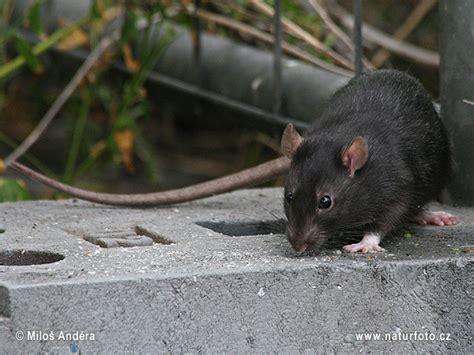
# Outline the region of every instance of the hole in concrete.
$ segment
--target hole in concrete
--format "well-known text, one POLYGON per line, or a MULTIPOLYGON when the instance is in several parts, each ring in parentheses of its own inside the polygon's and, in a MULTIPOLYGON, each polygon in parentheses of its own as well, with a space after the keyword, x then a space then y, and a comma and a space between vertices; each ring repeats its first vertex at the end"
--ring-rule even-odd
POLYGON ((13 266, 26 265, 33 265, 53 263, 64 259, 64 256, 60 254, 40 251, 11 250, 7 251, 0 251, 0 265, 9 265, 13 266))
POLYGON ((257 235, 280 234, 284 234, 286 227, 286 219, 275 219, 275 220, 248 222, 213 222, 209 221, 197 222, 196 224, 203 227, 228 236, 253 236, 257 235))

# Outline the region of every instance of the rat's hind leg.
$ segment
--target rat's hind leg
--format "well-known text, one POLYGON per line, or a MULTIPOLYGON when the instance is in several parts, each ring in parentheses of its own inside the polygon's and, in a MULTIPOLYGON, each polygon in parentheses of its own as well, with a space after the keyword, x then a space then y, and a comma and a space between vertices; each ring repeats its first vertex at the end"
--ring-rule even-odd
POLYGON ((358 252, 365 253, 381 252, 386 250, 379 246, 379 243, 381 239, 381 235, 378 233, 371 233, 365 234, 361 241, 358 243, 347 245, 343 247, 344 251, 352 253, 358 252))
POLYGON ((429 224, 434 225, 442 226, 447 225, 454 225, 459 222, 459 218, 456 216, 446 212, 441 211, 435 212, 425 210, 418 214, 415 218, 416 223, 423 225, 429 224))

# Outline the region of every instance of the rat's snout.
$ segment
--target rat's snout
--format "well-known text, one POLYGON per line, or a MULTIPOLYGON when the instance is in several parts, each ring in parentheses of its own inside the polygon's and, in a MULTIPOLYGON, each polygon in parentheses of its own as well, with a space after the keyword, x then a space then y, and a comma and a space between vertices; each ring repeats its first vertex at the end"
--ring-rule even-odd
POLYGON ((303 238, 300 238, 294 235, 291 235, 289 231, 287 231, 287 234, 288 240, 295 251, 301 253, 305 251, 307 249, 308 245, 303 238))
POLYGON ((287 236, 290 243, 292 247, 296 252, 301 253, 313 245, 317 239, 314 229, 307 231, 295 231, 291 228, 287 228, 287 236))
POLYGON ((309 246, 306 242, 297 240, 298 241, 291 241, 290 239, 290 245, 291 243, 292 247, 296 252, 301 253, 305 251, 308 247, 309 246))

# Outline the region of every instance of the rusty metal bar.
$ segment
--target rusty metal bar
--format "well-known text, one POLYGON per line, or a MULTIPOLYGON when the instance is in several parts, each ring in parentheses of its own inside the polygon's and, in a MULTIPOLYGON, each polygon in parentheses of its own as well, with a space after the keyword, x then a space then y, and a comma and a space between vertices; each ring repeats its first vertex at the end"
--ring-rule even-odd
MULTIPOLYGON (((200 85, 201 79, 201 65, 200 61, 201 53, 201 21, 198 16, 194 16, 193 19, 193 34, 192 32, 193 40, 192 42, 193 46, 194 72, 194 78, 197 85, 200 85)), ((201 5, 201 0, 194 0, 194 11, 196 14, 201 5)))
POLYGON ((282 0, 275 0, 274 11, 274 40, 273 63, 273 112, 276 114, 281 111, 282 97, 282 29, 282 23, 281 19, 282 7, 282 0))
POLYGON ((353 34, 353 38, 355 50, 354 64, 356 75, 362 74, 364 68, 363 64, 362 31, 362 7, 361 0, 353 0, 354 23, 353 34))

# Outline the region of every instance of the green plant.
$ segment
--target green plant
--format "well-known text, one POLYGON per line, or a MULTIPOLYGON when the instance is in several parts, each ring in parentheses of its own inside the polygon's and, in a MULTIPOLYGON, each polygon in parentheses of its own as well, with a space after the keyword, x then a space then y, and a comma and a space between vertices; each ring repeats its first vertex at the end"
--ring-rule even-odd
MULTIPOLYGON (((107 80, 107 72, 111 70, 112 57, 119 61, 118 50, 111 58, 112 51, 105 55, 110 58, 92 69, 88 79, 81 84, 78 92, 63 109, 61 114, 66 120, 69 139, 62 180, 70 184, 98 164, 113 162, 115 166, 124 166, 130 172, 134 170, 134 156, 138 156, 143 162, 150 179, 156 182, 157 176, 156 160, 142 133, 139 121, 149 115, 149 105, 144 84, 156 61, 175 35, 163 20, 167 16, 165 6, 155 5, 144 9, 138 6, 127 6, 125 20, 122 28, 119 45, 131 74, 126 81, 116 88, 113 81, 107 80), (107 125, 90 118, 92 114, 98 114, 106 118, 107 125), (140 18, 148 24, 145 28, 137 29, 137 23, 140 18), (135 56, 131 50, 136 42, 135 56), (156 35, 160 36, 160 41, 156 41, 156 35)), ((0 24, 7 29, 0 36, 0 42, 16 50, 17 56, 12 59, 0 61, 0 79, 4 83, 15 78, 14 74, 24 65, 40 76, 42 67, 39 55, 46 52, 59 43, 68 40, 79 31, 84 24, 90 24, 90 31, 85 34, 92 45, 96 43, 109 21, 115 5, 113 1, 94 1, 88 14, 77 21, 58 30, 48 36, 44 32, 44 27, 40 15, 42 0, 35 0, 25 14, 25 19, 9 25, 7 20, 0 24), (30 31, 37 35, 38 43, 34 44, 24 39, 19 30, 22 25, 27 26, 30 31)), ((13 189, 20 192, 22 184, 4 179, 0 189, 0 197, 3 191, 8 198, 26 199, 27 194, 12 193, 13 189)), ((0 143, 14 149, 18 145, 4 133, 0 133, 0 143)), ((27 153, 26 157, 37 167, 51 176, 55 175, 27 153)), ((2 7, 4 13, 9 13, 14 1, 0 0, 0 5, 10 5, 2 7)), ((7 14, 1 19, 7 19, 7 14)))
POLYGON ((0 202, 14 201, 18 201, 31 199, 31 196, 26 187, 23 181, 16 179, 4 178, 0 178, 0 202))

